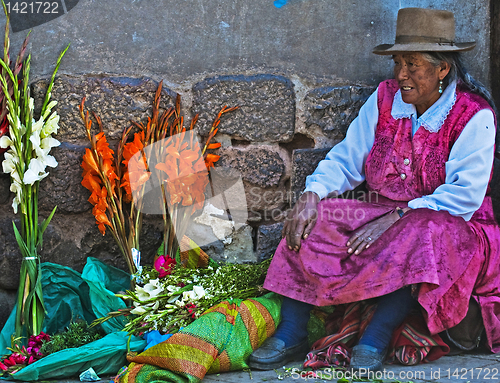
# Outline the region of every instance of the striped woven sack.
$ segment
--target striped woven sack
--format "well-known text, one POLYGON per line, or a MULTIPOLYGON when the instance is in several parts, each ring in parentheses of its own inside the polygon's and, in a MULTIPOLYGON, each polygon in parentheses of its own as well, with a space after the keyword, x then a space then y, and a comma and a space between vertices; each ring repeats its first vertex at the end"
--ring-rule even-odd
POLYGON ((148 349, 136 356, 128 358, 130 364, 127 369, 114 379, 116 383, 149 383, 160 382, 193 383, 200 382, 207 373, 214 373, 248 368, 246 361, 249 355, 262 344, 265 339, 273 334, 280 319, 281 298, 277 294, 270 293, 261 297, 244 300, 224 301, 208 310, 195 321, 165 341, 148 349))

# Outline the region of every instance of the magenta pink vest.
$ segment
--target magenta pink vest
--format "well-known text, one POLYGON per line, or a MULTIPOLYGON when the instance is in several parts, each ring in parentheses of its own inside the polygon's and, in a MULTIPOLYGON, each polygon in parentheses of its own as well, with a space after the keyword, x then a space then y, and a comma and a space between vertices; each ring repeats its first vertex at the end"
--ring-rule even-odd
POLYGON ((399 88, 396 80, 386 80, 379 85, 378 92, 378 101, 379 117, 375 135, 374 145, 367 158, 365 167, 367 186, 370 191, 375 191, 388 198, 399 201, 407 201, 433 193, 438 186, 445 183, 445 163, 448 159, 452 146, 466 125, 477 112, 483 109, 491 109, 488 103, 481 97, 464 91, 457 85, 457 97, 454 105, 440 130, 435 133, 430 132, 422 127, 418 129, 412 139, 412 123, 410 118, 394 119, 391 114, 394 97, 399 88))

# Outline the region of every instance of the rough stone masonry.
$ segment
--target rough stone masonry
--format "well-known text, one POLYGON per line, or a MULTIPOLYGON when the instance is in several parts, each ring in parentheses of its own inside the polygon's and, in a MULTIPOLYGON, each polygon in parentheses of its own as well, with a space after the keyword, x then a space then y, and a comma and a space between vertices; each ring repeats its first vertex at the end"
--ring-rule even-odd
MULTIPOLYGON (((190 235, 205 244, 204 249, 217 261, 252 262, 263 260, 272 254, 279 241, 283 217, 293 199, 304 187, 305 178, 329 150, 313 148, 320 135, 322 142, 332 145, 340 140, 362 104, 374 87, 345 86, 310 89, 302 100, 297 100, 294 83, 283 76, 263 74, 258 75, 219 76, 208 78, 192 85, 192 106, 184 110, 187 120, 198 113, 197 129, 201 138, 205 137, 214 118, 222 106, 239 106, 238 110, 223 116, 217 138, 223 145, 217 152, 222 158, 216 165, 217 169, 230 169, 241 182, 242 188, 238 198, 246 203, 245 221, 231 227, 222 236, 216 234, 208 221, 199 220, 190 230, 190 235), (301 133, 296 133, 297 101, 301 104, 305 126, 301 133)), ((81 272, 87 256, 93 256, 120 267, 124 267, 122 257, 109 232, 103 237, 98 231, 91 212, 92 206, 87 200, 90 194, 80 183, 82 157, 88 144, 78 108, 82 98, 86 97, 86 107, 101 117, 111 147, 115 147, 123 129, 132 120, 146 122, 158 83, 148 78, 137 78, 98 76, 59 76, 54 86, 53 96, 58 102, 57 110, 61 117, 58 138, 63 144, 52 151, 59 164, 40 184, 39 208, 42 217, 57 205, 57 211, 44 237, 44 247, 41 253, 42 260, 67 265, 81 272)), ((11 208, 12 196, 9 192, 9 178, 3 173, 0 179, 0 205, 4 214, 0 218, 0 301, 11 307, 18 283, 21 257, 12 231, 12 220, 16 220, 11 208)), ((144 216, 141 246, 144 263, 151 262, 162 237, 162 218, 157 215, 144 216)), ((40 104, 46 85, 45 79, 31 85, 36 104, 40 104)), ((176 94, 164 86, 161 108, 172 106, 176 94)))

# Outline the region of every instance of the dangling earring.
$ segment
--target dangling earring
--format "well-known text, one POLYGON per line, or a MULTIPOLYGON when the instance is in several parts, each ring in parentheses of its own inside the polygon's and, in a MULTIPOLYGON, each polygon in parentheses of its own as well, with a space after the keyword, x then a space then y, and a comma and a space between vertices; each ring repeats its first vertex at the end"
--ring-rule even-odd
POLYGON ((438 90, 441 95, 443 92, 443 87, 442 89, 443 82, 441 79, 439 82, 439 90, 438 90))

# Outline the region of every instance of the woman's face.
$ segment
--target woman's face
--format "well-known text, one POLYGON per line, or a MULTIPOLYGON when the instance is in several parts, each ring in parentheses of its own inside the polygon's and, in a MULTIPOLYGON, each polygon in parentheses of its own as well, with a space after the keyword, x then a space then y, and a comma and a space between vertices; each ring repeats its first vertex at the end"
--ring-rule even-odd
POLYGON ((406 53, 393 56, 394 66, 394 75, 399 84, 403 101, 415 105, 417 112, 421 115, 433 104, 440 98, 439 88, 439 81, 443 79, 448 73, 450 68, 448 63, 443 62, 437 67, 433 65, 423 57, 421 53, 406 53))

